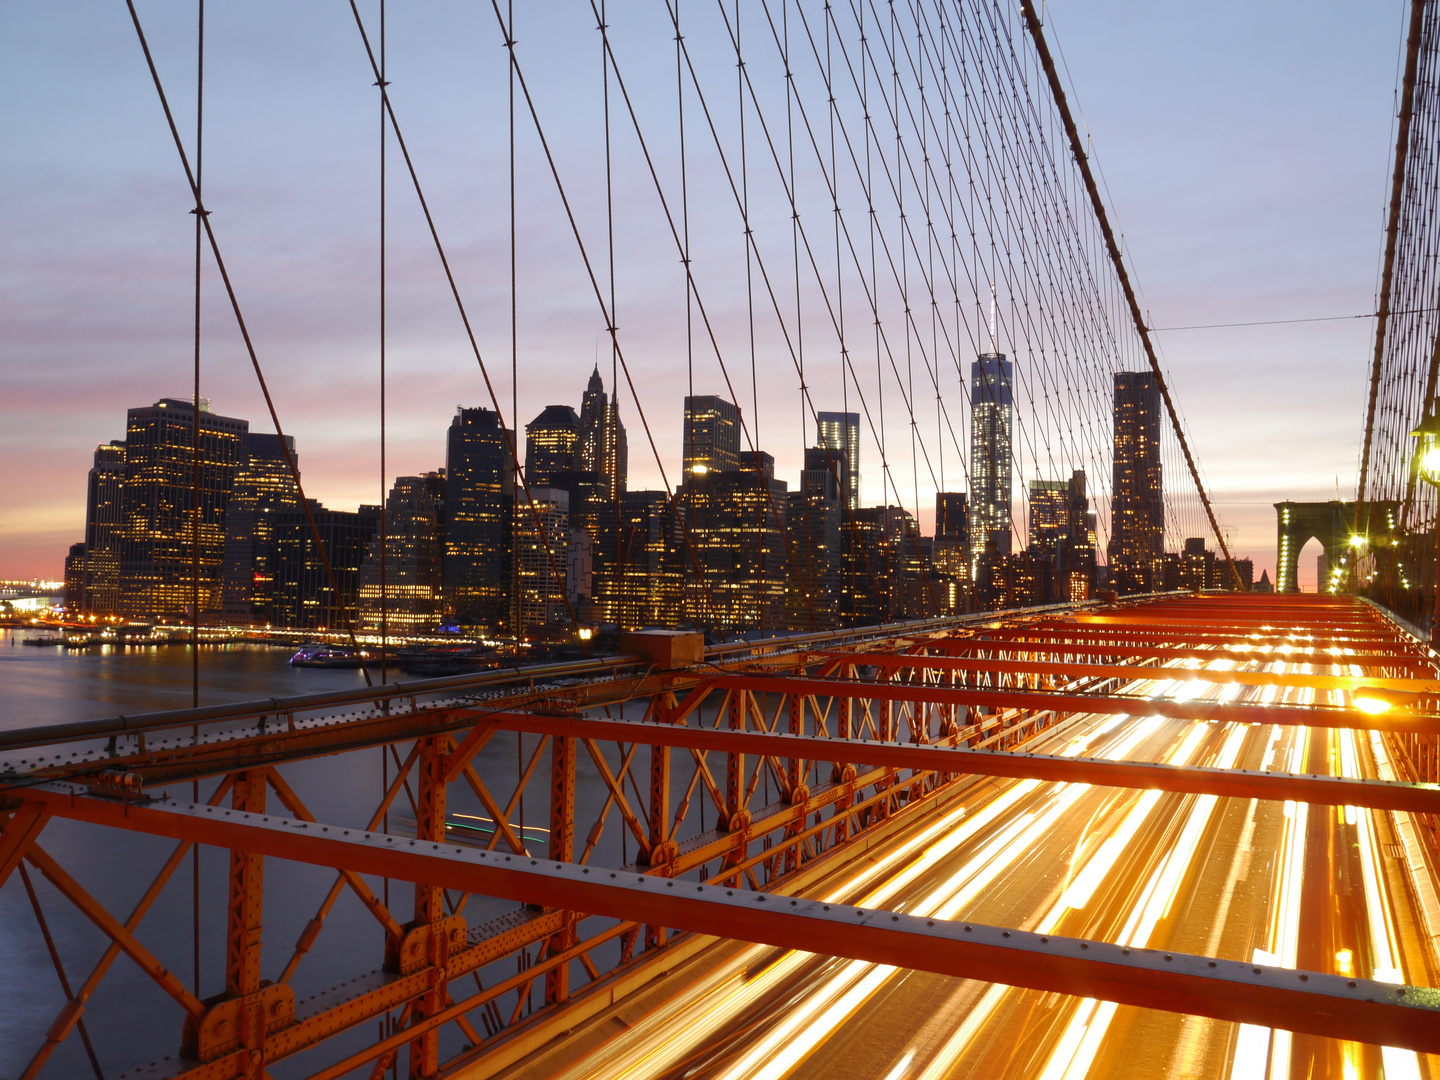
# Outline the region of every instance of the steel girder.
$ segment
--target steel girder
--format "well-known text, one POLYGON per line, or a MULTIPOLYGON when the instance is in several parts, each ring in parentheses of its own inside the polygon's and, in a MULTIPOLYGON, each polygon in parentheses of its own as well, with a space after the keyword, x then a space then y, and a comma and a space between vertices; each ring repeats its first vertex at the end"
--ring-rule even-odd
MULTIPOLYGON (((888 671, 903 670, 947 671, 998 674, 1036 674, 1071 678, 1150 679, 1264 686, 1270 685, 1349 690, 1374 687, 1440 697, 1440 680, 1391 678, 1209 668, 1149 667, 1109 663, 1069 662, 940 656, 932 656, 921 653, 836 653, 827 654, 848 664, 874 667, 888 671)), ((1222 653, 1211 655, 1214 660, 1229 661, 1230 657, 1222 653)), ((1269 661, 1289 662, 1288 657, 1270 656, 1269 661)))
POLYGON ((503 730, 741 755, 752 754, 783 760, 812 760, 939 773, 1083 783, 1101 786, 1356 807, 1424 813, 1440 813, 1440 784, 1374 780, 1113 760, 1012 751, 979 750, 961 746, 920 745, 779 732, 696 727, 574 717, 556 717, 532 714, 506 714, 481 718, 479 723, 503 730))
MULTIPOLYGON (((64 817, 352 871, 426 883, 572 911, 890 965, 1344 1039, 1440 1054, 1440 991, 1051 936, 852 907, 515 855, 191 804, 126 804, 94 797, 67 785, 53 785, 27 793, 64 817)), ((461 1004, 437 1012, 407 1034, 411 1039, 464 1014, 461 1004)), ((275 1034, 275 1058, 280 1055, 284 1033, 275 1034)))

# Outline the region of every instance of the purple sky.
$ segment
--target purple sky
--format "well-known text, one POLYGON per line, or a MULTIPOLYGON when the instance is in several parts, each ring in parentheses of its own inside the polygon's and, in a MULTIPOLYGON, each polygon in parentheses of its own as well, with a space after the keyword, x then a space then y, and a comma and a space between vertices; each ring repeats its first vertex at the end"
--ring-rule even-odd
MULTIPOLYGON (((1150 319, 1157 326, 1359 314, 1373 310, 1404 12, 1401 5, 1061 3, 1046 12, 1050 42, 1063 56, 1150 319)), ((84 478, 94 444, 123 435, 124 408, 189 393, 193 236, 183 179, 122 4, 80 3, 0 7, 0 225, 0 576, 58 575, 66 547, 82 537, 84 478)), ((345 5, 304 8, 274 3, 211 6, 207 15, 206 198, 285 427, 298 443, 307 493, 338 509, 378 500, 376 353, 376 97, 345 5)), ((1274 572, 1274 500, 1353 496, 1371 319, 1157 334, 1197 454, 1237 553, 1274 572)), ((506 411, 511 395, 503 51, 487 4, 391 5, 389 61, 394 100, 506 411)), ((414 199, 391 146, 389 476, 442 466, 445 428, 457 404, 489 405, 414 199)), ((555 400, 576 404, 598 350, 609 383, 603 327, 532 133, 520 139, 520 422, 555 400)), ((680 397, 685 391, 683 281, 637 154, 617 158, 615 189, 620 331, 670 480, 678 473, 680 397)), ((592 249, 603 250, 597 47, 587 4, 520 6, 519 49, 592 249)), ((696 210, 691 233, 742 405, 752 414, 742 264, 729 224, 696 210)), ((642 114, 661 130, 674 60, 661 2, 614 3, 610 20, 642 114)), ((270 427, 216 277, 207 262, 203 384, 217 411, 270 427)), ((792 481, 802 443, 802 407, 773 331, 760 331, 758 440, 792 481)), ((187 141, 193 134, 193 30, 177 4, 139 5, 187 141)), ((632 487, 659 486, 659 472, 628 400, 632 487)), ((724 205, 723 176, 697 156, 690 175, 692 206, 724 205)), ((725 392, 710 353, 698 349, 696 392, 725 392)), ((869 502, 882 498, 874 449, 861 450, 869 502)), ((822 373, 811 381, 820 409, 842 407, 822 373)), ((668 185, 679 175, 668 143, 658 165, 668 185)), ((911 482, 908 447, 897 461, 902 495, 911 482)), ((1301 563, 1302 582, 1314 578, 1313 546, 1301 563)), ((772 236, 784 217, 756 212, 772 236)))

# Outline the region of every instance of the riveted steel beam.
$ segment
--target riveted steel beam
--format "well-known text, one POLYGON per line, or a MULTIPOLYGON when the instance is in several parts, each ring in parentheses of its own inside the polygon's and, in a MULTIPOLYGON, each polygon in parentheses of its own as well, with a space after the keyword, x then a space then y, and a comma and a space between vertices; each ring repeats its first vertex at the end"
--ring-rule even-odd
POLYGON ((1185 720, 1269 724, 1440 734, 1440 716, 1406 714, 1367 716, 1355 710, 1334 707, 1232 702, 1178 701, 1149 697, 1022 690, 952 687, 921 683, 807 678, 795 675, 727 674, 716 678, 717 687, 760 693, 795 693, 833 697, 846 696, 884 702, 922 702, 965 705, 1001 709, 1052 710, 1095 714, 1159 716, 1185 720))
MULTIPOLYGON (((365 873, 437 884, 474 893, 852 959, 1361 1042, 1376 1043, 1430 1053, 1440 1052, 1440 991, 1074 939, 846 906, 493 852, 189 804, 122 805, 75 792, 67 816, 365 873)), ((463 1001, 426 1019, 438 1025, 464 1014, 463 1001)), ((70 799, 64 785, 54 785, 55 797, 70 799)))
POLYGON ((1357 807, 1440 814, 1440 785, 1233 769, 1210 768, 933 745, 921 745, 746 730, 660 726, 629 721, 514 714, 497 720, 507 730, 677 747, 739 755, 747 753, 782 758, 794 757, 875 767, 1091 784, 1103 786, 1357 807))
MULTIPOLYGON (((956 657, 872 652, 845 654, 847 661, 891 671, 901 669, 1003 673, 1029 673, 1076 678, 1156 679, 1264 686, 1268 685, 1350 690, 1365 688, 1384 688, 1419 694, 1440 695, 1440 680, 1383 678, 1265 671, 1246 671, 1180 667, 956 657)), ((1230 660, 1223 654, 1214 654, 1216 660, 1230 660)), ((1286 662, 1288 658, 1280 656, 1271 658, 1286 662)))

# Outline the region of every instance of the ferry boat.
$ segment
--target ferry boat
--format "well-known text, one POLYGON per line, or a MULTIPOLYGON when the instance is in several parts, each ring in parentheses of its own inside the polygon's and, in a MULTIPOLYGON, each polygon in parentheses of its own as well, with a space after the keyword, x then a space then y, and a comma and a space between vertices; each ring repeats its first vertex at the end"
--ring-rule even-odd
POLYGON ((310 668, 358 668, 370 661, 369 654, 364 651, 358 651, 348 646, 338 646, 321 643, 307 643, 289 660, 290 666, 310 668))

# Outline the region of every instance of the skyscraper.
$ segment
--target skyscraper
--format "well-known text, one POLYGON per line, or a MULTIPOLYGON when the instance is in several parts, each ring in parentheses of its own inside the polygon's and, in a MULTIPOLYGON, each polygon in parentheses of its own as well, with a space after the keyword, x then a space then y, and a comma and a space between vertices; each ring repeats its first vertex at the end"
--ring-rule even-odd
POLYGON ((808 495, 817 496, 843 503, 845 499, 845 487, 842 479, 846 472, 845 460, 839 451, 823 446, 817 446, 804 449, 804 467, 801 479, 801 489, 808 495))
POLYGON ((1037 554, 1042 554, 1052 560, 1058 560, 1069 536, 1070 516, 1070 481, 1032 479, 1029 483, 1029 530, 1028 547, 1037 554))
POLYGON ((843 463, 840 478, 846 506, 853 511, 859 507, 859 414, 848 412, 822 412, 817 413, 818 430, 817 435, 817 445, 839 454, 843 463))
POLYGON ((515 544, 517 607, 520 631, 527 636, 549 627, 563 627, 569 624, 568 587, 571 535, 569 520, 569 496, 566 490, 535 485, 530 488, 531 505, 517 499, 515 544))
POLYGON ((445 473, 433 472, 418 476, 396 477, 387 499, 384 544, 384 568, 383 611, 381 581, 381 538, 378 529, 369 542, 359 577, 359 619, 362 630, 379 633, 384 626, 390 634, 402 635, 435 630, 443 619, 443 578, 445 473))
POLYGON ((1152 372, 1117 372, 1114 377, 1114 433, 1112 525, 1109 553, 1112 580, 1121 592, 1147 591, 1158 587, 1163 557, 1164 521, 1163 487, 1160 451, 1161 427, 1161 403, 1158 384, 1152 372))
POLYGON ((841 590, 841 540, 843 499, 837 471, 843 462, 837 453, 824 447, 812 447, 805 450, 805 468, 802 472, 799 488, 786 496, 785 522, 790 554, 794 561, 787 574, 787 618, 789 627, 796 630, 829 629, 835 626, 841 590))
POLYGON ((602 477, 606 497, 613 502, 618 494, 623 494, 626 489, 628 465, 628 446, 625 428, 618 415, 618 392, 613 402, 608 400, 597 365, 584 392, 579 418, 580 426, 574 466, 577 471, 594 473, 602 477))
POLYGON ((510 626, 511 562, 514 489, 513 463, 499 416, 489 409, 459 407, 448 432, 446 465, 444 586, 448 620, 461 627, 492 632, 510 626))
POLYGON ((1011 510, 1013 407, 1013 365, 1003 353, 981 353, 972 364, 971 391, 971 486, 969 506, 972 556, 977 559, 988 551, 1003 556, 1011 551, 1011 510))
POLYGON ((81 608, 85 614, 112 615, 119 611, 119 558, 123 525, 122 493, 125 465, 125 444, 123 440, 115 440, 107 445, 97 446, 94 455, 94 463, 88 477, 85 537, 85 554, 81 608))
POLYGON ((581 432, 581 421, 574 409, 567 405, 548 405, 526 428, 525 483, 530 486, 544 486, 553 483, 556 474, 574 469, 581 432))
POLYGON ((626 629, 656 625, 674 628, 679 622, 683 568, 688 561, 679 537, 674 507, 664 491, 627 491, 622 497, 618 536, 618 550, 614 571, 614 621, 626 629))
POLYGON ((962 492, 936 492, 935 538, 960 539, 968 548, 969 538, 969 514, 967 493, 962 492))
POLYGON ((272 565, 273 591, 268 616, 274 626, 309 629, 341 630, 358 629, 359 573, 367 549, 379 525, 380 507, 363 505, 355 512, 327 510, 315 500, 309 500, 310 516, 302 508, 275 513, 272 565), (316 543, 316 533, 325 556, 324 560, 316 543))
POLYGON ((67 616, 72 617, 80 613, 83 606, 86 552, 84 542, 71 545, 64 563, 64 572, 63 603, 67 616))
POLYGON ((198 537, 200 611, 213 611, 220 606, 226 511, 235 473, 243 460, 248 421, 213 414, 204 398, 200 403, 200 468, 198 502, 194 499, 192 450, 195 407, 190 401, 165 398, 149 407, 128 410, 122 502, 123 520, 119 562, 120 613, 138 619, 179 619, 191 609, 195 542, 198 537))
POLYGON ((298 489, 284 454, 287 448, 298 469, 293 438, 286 435, 284 448, 278 435, 266 433, 247 433, 244 439, 245 459, 236 474, 226 517, 223 581, 223 609, 230 622, 262 624, 273 622, 269 611, 273 590, 273 556, 275 520, 278 514, 300 510, 298 489))
POLYGON ((971 549, 968 498, 965 492, 936 492, 935 533, 932 548, 932 565, 938 574, 952 578, 955 584, 951 610, 962 610, 969 598, 969 590, 963 586, 971 580, 971 549))
POLYGON ((683 472, 685 479, 714 473, 734 471, 740 469, 740 411, 736 405, 717 395, 685 397, 683 472))

